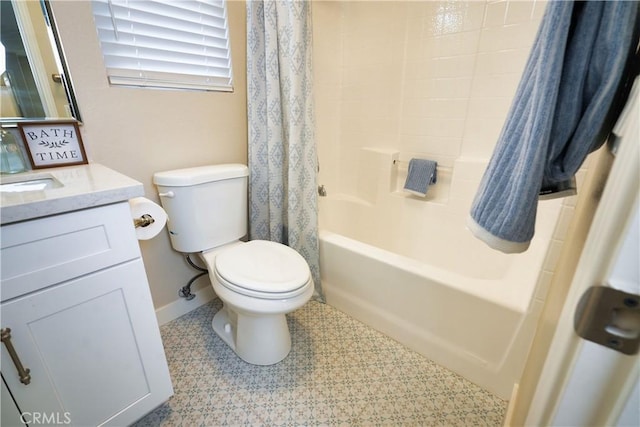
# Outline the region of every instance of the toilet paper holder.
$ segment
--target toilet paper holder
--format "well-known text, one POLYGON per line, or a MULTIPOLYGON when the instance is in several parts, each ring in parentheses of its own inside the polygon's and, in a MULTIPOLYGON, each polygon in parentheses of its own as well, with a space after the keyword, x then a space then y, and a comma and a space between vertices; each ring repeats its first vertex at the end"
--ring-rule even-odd
POLYGON ((142 216, 133 220, 135 228, 142 227, 146 227, 154 223, 156 221, 155 220, 151 215, 147 214, 143 214, 142 216))

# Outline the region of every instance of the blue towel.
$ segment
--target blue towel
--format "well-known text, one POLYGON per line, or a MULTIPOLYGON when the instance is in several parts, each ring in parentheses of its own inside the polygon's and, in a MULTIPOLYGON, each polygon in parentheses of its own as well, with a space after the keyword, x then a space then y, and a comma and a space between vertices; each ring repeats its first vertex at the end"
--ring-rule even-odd
POLYGON ((437 162, 435 161, 423 159, 411 159, 409 163, 408 172, 404 187, 405 190, 417 196, 425 197, 428 190, 428 186, 437 183, 437 162))
POLYGON ((493 248, 509 253, 526 251, 533 236, 539 194, 548 192, 549 188, 563 189, 571 186, 570 182, 588 154, 602 145, 615 120, 615 107, 621 101, 637 44, 640 24, 638 1, 590 1, 584 2, 550 1, 548 5, 508 116, 472 206, 468 226, 475 235, 493 248))

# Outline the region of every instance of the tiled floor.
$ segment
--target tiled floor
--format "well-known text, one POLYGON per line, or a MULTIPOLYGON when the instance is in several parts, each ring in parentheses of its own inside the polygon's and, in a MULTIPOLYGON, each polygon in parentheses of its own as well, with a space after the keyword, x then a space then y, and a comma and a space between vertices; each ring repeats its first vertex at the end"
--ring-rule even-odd
POLYGON ((384 425, 389 426, 501 426, 507 403, 333 308, 313 301, 288 316, 293 345, 289 356, 279 364, 264 367, 247 364, 237 357, 211 329, 211 319, 221 305, 218 299, 186 315, 165 325, 161 329, 175 392, 169 401, 138 422, 135 426, 220 426, 229 425, 260 426, 325 426, 329 425, 360 426, 384 425))

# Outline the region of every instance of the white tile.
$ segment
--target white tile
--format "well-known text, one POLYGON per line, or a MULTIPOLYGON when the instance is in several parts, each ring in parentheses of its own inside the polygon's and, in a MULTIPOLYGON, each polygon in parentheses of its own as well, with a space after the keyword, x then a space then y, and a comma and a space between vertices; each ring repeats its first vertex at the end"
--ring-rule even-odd
POLYGON ((532 19, 535 2, 533 1, 529 1, 517 0, 519 1, 510 0, 508 3, 508 7, 506 17, 505 24, 513 24, 530 21, 532 19))
POLYGON ((466 99, 428 98, 421 99, 413 98, 404 100, 402 111, 402 117, 437 118, 441 118, 445 119, 450 118, 464 119, 466 115, 468 102, 466 99))
POLYGON ((434 70, 433 75, 436 78, 441 78, 468 77, 473 75, 473 73, 476 55, 458 55, 460 56, 443 57, 435 58, 433 61, 434 70))
POLYGON ((563 205, 561 209, 559 217, 554 230, 553 237, 554 239, 564 241, 567 235, 569 228, 574 217, 575 208, 572 206, 563 205))
POLYGON ((481 1, 470 1, 466 3, 466 8, 463 26, 463 31, 470 31, 479 30, 483 25, 485 15, 485 11, 486 7, 485 2, 481 1))
POLYGON ((535 298, 542 301, 545 301, 547 295, 550 288, 553 277, 553 273, 548 271, 543 271, 540 276, 536 290, 535 298))
POLYGON ((504 0, 496 2, 490 2, 486 5, 486 9, 485 13, 483 27, 490 27, 503 26, 505 22, 508 2, 504 0))
POLYGON ((443 118, 428 118, 430 117, 420 118, 404 117, 401 119, 402 133, 406 135, 420 135, 430 137, 461 138, 464 132, 464 119, 443 118))
POLYGON ((554 272, 558 263, 563 245, 563 242, 558 240, 552 239, 547 254, 543 267, 544 271, 554 272))
POLYGON ((473 79, 470 96, 472 98, 506 97, 512 99, 516 91, 521 79, 521 75, 514 73, 506 73, 504 74, 475 75, 473 79))
POLYGON ((403 89, 403 99, 412 99, 416 98, 421 99, 427 98, 434 99, 467 99, 470 95, 472 77, 453 77, 451 78, 446 77, 442 78, 429 78, 414 80, 405 79, 403 89))
POLYGON ((519 76, 522 74, 529 55, 529 49, 508 49, 503 50, 478 53, 476 61, 475 74, 477 76, 501 74, 515 74, 519 76))
POLYGON ((538 25, 530 21, 530 22, 502 26, 500 27, 490 27, 484 28, 481 34, 478 52, 486 52, 513 49, 526 48, 532 46, 537 31, 538 25))
POLYGON ((401 85, 400 81, 402 74, 402 68, 395 64, 379 64, 375 65, 364 65, 356 67, 352 67, 344 69, 344 86, 353 86, 357 85, 364 86, 373 86, 394 87, 399 89, 401 85))
POLYGON ((506 118, 511 104, 511 99, 504 97, 492 97, 490 98, 473 98, 469 100, 468 111, 469 116, 475 119, 484 119, 488 121, 492 121, 496 124, 502 125, 506 118))
POLYGON ((467 3, 460 1, 439 1, 434 3, 434 7, 432 15, 427 18, 425 29, 428 34, 436 36, 450 33, 461 32, 464 28, 467 3))
POLYGON ((535 0, 534 5, 532 16, 532 20, 536 22, 540 22, 545 11, 548 3, 548 0, 535 0))
POLYGON ((465 123, 465 129, 463 139, 462 154, 469 157, 476 158, 489 158, 493 152, 495 146, 503 126, 503 121, 499 120, 487 120, 486 118, 468 117, 465 123))
POLYGON ((476 30, 474 31, 467 31, 458 33, 446 34, 432 39, 434 56, 439 57, 448 57, 453 56, 474 54, 477 50, 480 37, 480 30, 476 30))
MULTIPOLYGON (((435 58, 429 58, 423 60, 409 61, 405 64, 404 79, 409 81, 414 80, 424 80, 436 77, 436 67, 437 63, 435 58)), ((446 76, 449 77, 455 77, 453 76, 446 76)))
POLYGON ((439 137, 431 136, 427 137, 418 135, 401 134, 399 145, 401 153, 416 152, 436 153, 441 156, 457 157, 460 153, 462 142, 462 138, 448 137, 439 137))

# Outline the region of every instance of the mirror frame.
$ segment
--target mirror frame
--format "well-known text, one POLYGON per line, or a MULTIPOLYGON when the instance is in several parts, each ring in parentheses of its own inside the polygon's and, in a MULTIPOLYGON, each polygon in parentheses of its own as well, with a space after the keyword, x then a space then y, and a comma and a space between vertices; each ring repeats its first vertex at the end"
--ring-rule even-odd
POLYGON ((78 105, 64 51, 50 0, 39 0, 40 5, 45 23, 51 32, 52 38, 52 44, 56 43, 52 48, 53 54, 57 56, 56 61, 62 69, 59 70, 61 83, 68 102, 68 108, 70 112, 70 116, 56 117, 0 117, 0 123, 5 126, 23 122, 38 121, 76 120, 80 125, 82 122, 78 105))
POLYGON ((71 117, 80 123, 82 122, 69 71, 65 54, 62 45, 53 11, 49 0, 43 0, 46 13, 44 17, 47 24, 51 29, 55 43, 55 49, 58 55, 62 69, 62 81, 69 103, 69 107, 71 111, 71 117))

